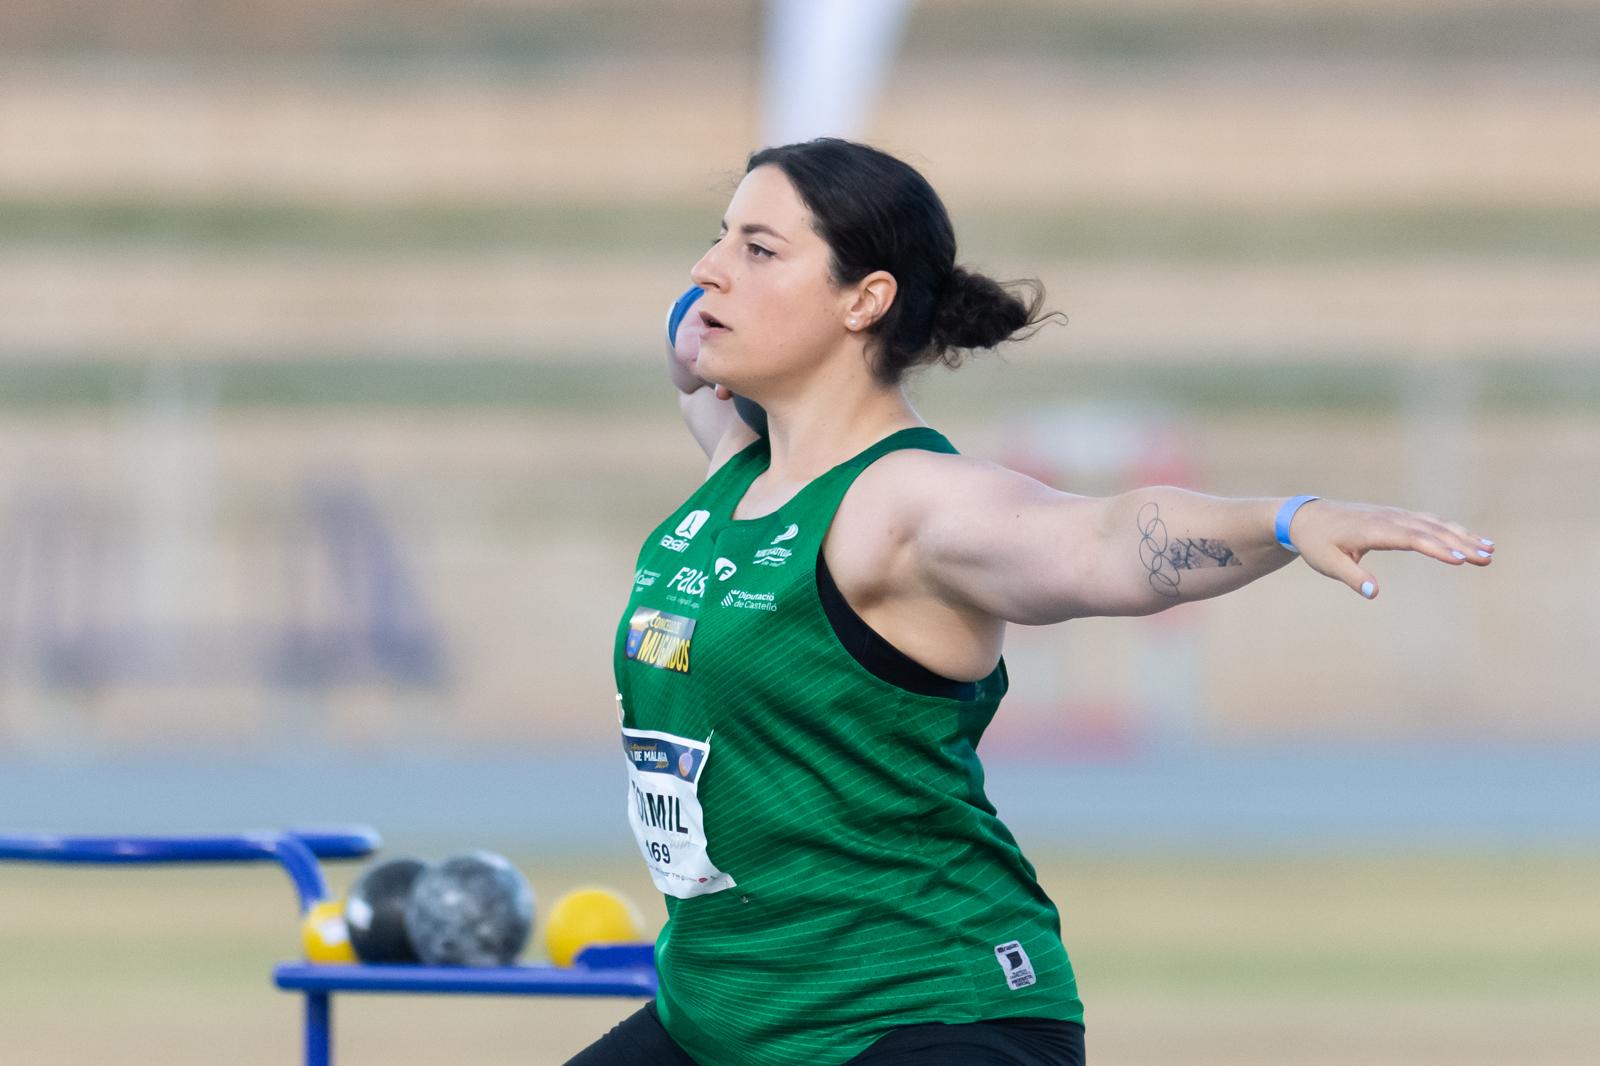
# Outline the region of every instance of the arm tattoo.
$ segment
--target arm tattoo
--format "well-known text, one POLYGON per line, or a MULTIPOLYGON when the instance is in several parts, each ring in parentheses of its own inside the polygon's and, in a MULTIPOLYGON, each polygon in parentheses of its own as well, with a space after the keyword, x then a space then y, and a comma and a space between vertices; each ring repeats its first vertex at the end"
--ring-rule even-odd
POLYGON ((1172 598, 1179 597, 1180 571, 1210 567, 1242 566, 1242 562, 1222 540, 1201 538, 1170 540, 1156 504, 1148 503, 1140 509, 1137 519, 1141 538, 1139 548, 1140 558, 1146 569, 1151 587, 1160 595, 1172 598))

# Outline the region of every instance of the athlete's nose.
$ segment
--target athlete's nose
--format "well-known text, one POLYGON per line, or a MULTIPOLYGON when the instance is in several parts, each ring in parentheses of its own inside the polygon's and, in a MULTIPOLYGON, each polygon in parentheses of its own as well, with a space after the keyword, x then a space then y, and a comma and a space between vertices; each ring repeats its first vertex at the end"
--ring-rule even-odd
POLYGON ((721 267, 718 253, 724 242, 720 241, 708 249, 690 270, 690 278, 692 283, 704 289, 722 291, 726 289, 726 274, 721 267))

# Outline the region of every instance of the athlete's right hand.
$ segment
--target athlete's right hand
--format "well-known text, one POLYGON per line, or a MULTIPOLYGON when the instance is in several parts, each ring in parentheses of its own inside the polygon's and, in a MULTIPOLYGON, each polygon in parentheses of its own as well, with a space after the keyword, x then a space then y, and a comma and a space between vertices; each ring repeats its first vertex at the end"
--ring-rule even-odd
POLYGON ((667 354, 669 375, 676 388, 682 393, 691 394, 712 385, 697 374, 697 366, 700 343, 704 330, 704 324, 695 316, 684 317, 678 329, 675 342, 667 343, 667 354))

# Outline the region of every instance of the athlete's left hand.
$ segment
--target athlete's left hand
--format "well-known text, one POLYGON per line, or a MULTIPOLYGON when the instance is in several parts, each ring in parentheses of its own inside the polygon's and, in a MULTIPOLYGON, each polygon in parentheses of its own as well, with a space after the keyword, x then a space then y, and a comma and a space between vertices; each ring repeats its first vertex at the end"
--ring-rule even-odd
POLYGON ((1319 573, 1342 582, 1369 600, 1377 595, 1379 588, 1376 576, 1359 565, 1366 552, 1388 550, 1416 551, 1450 565, 1472 564, 1485 567, 1494 560, 1494 542, 1471 533, 1461 525, 1434 515, 1391 507, 1318 499, 1302 505, 1292 518, 1288 536, 1308 565, 1319 573))

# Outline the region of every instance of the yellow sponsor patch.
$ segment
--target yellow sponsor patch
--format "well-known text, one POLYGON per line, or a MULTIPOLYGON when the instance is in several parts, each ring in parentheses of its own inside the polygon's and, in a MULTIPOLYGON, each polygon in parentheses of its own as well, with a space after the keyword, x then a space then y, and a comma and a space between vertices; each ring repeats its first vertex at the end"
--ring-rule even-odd
POLYGON ((690 652, 695 620, 668 613, 655 608, 638 607, 631 618, 625 649, 626 657, 657 668, 688 674, 690 667, 690 652))

